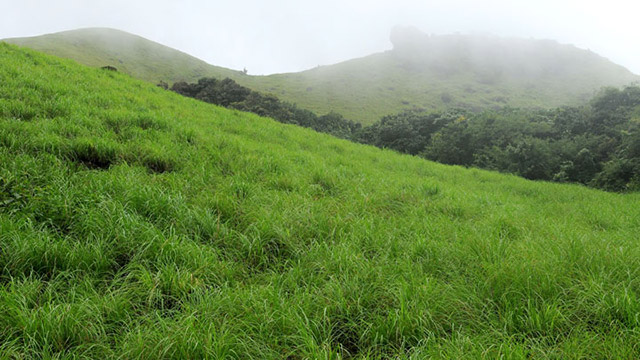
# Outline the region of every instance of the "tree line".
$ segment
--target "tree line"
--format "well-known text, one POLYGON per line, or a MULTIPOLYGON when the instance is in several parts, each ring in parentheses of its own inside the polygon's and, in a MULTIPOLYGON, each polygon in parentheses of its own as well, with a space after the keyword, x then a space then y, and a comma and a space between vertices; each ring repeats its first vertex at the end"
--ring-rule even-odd
POLYGON ((578 183, 611 191, 640 191, 640 86, 630 86, 622 89, 606 88, 593 98, 588 105, 576 107, 564 107, 548 110, 506 108, 475 113, 460 109, 432 112, 421 110, 412 110, 384 117, 372 125, 363 127, 334 112, 320 116, 279 99, 272 95, 265 95, 241 86, 231 79, 204 78, 195 83, 177 82, 170 88, 175 92, 214 104, 267 116, 284 123, 295 124, 358 142, 391 149, 442 163, 476 167, 517 174, 528 179, 578 183))
MULTIPOLYGON (((299 108, 294 104, 281 101, 273 95, 256 92, 240 85, 230 78, 220 80, 213 78, 202 78, 196 83, 178 82, 172 85, 171 90, 180 94, 214 104, 235 109, 254 113, 261 116, 270 117, 279 122, 298 125, 343 138, 353 138, 353 134, 357 133, 361 125, 346 119, 340 114, 333 112, 320 116, 308 110, 299 108)), ((165 87, 162 82, 159 86, 165 87)))
POLYGON ((410 111, 388 116, 359 132, 358 138, 360 142, 419 156, 442 163, 476 167, 517 174, 528 179, 579 183, 612 191, 640 191, 640 86, 631 86, 623 89, 605 88, 584 107, 565 107, 549 110, 538 110, 506 108, 499 110, 472 113, 462 110, 451 110, 433 113, 421 111, 410 111))

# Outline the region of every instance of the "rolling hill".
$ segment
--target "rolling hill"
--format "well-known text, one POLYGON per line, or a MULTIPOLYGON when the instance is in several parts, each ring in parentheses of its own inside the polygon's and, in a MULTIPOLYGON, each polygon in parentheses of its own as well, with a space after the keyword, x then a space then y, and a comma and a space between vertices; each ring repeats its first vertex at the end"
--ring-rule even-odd
POLYGON ((121 73, 92 68, 0 42, 0 358, 144 358, 148 359, 265 358, 638 358, 640 337, 640 248, 637 235, 640 230, 640 194, 613 194, 577 186, 528 181, 514 176, 448 166, 342 140, 291 125, 186 98, 121 73))
POLYGON ((72 59, 89 66, 112 65, 135 77, 154 82, 194 81, 202 76, 229 77, 243 85, 258 91, 275 94, 283 100, 296 103, 301 107, 323 114, 333 110, 350 119, 366 124, 372 123, 382 116, 412 108, 441 109, 451 107, 482 109, 507 106, 550 108, 565 105, 575 105, 586 101, 603 86, 621 86, 640 80, 637 75, 589 51, 547 40, 528 40, 469 35, 430 36, 411 28, 395 28, 391 34, 392 50, 333 65, 324 66, 297 73, 277 74, 266 76, 252 76, 236 71, 210 65, 181 52, 124 32, 108 29, 84 29, 30 38, 10 39, 6 41, 55 55, 72 59))
POLYGON ((106 28, 89 28, 85 29, 68 31, 34 37, 8 39, 2 40, 10 43, 35 49, 42 52, 60 57, 72 59, 82 64, 93 67, 112 66, 121 71, 140 79, 156 83, 162 80, 171 82, 180 81, 194 81, 205 76, 224 77, 231 77, 237 72, 224 68, 211 65, 201 60, 182 52, 146 39, 142 37, 118 30, 106 28))

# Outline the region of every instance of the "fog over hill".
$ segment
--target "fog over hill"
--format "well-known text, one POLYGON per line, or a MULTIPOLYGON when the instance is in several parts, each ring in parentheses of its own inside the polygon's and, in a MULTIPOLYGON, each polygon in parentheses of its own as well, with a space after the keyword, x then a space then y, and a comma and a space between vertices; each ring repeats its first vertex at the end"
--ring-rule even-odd
POLYGON ((612 63, 606 59, 588 50, 579 49, 571 45, 560 44, 552 40, 531 40, 482 35, 428 35, 412 27, 395 27, 391 33, 394 54, 409 70, 424 71, 430 67, 447 75, 467 69, 475 73, 486 82, 498 82, 503 77, 526 77, 532 79, 551 77, 578 75, 587 67, 605 67, 612 82, 623 82, 634 78, 631 72, 623 67, 612 63))

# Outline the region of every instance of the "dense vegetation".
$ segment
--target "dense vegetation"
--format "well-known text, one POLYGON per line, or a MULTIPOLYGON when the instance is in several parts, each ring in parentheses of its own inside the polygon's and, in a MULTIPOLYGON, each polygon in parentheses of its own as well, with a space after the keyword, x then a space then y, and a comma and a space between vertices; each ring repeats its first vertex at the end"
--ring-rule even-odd
POLYGON ((207 64, 186 54, 124 32, 108 29, 83 29, 31 38, 9 39, 13 43, 67 58, 92 66, 111 65, 135 77, 156 83, 162 80, 171 84, 181 81, 194 82, 203 77, 230 78, 242 85, 265 94, 273 94, 282 100, 319 114, 334 112, 367 126, 383 116, 417 108, 430 111, 461 107, 473 111, 500 108, 504 106, 547 109, 567 105, 580 105, 586 102, 603 86, 624 86, 640 78, 622 67, 589 51, 547 40, 514 39, 485 36, 451 35, 430 36, 413 29, 397 29, 391 34, 392 50, 333 65, 323 66, 297 73, 254 76, 207 64))
POLYGON ((362 132, 360 141, 382 147, 420 156, 443 163, 478 167, 517 174, 529 179, 577 182, 614 191, 640 190, 640 87, 633 86, 622 89, 609 88, 604 90, 585 107, 565 107, 552 110, 538 110, 506 109, 475 114, 463 111, 452 111, 437 113, 429 113, 412 111, 385 117, 362 132))
POLYGON ((607 193, 578 186, 532 182, 514 176, 437 164, 419 158, 357 144, 235 110, 229 110, 180 96, 119 73, 90 68, 0 43, 0 358, 155 358, 172 359, 231 358, 405 358, 640 358, 640 247, 637 240, 640 229, 640 194, 607 193))
POLYGON ((234 80, 227 78, 220 80, 213 78, 204 78, 195 83, 178 82, 172 85, 171 90, 183 95, 217 105, 254 113, 261 116, 270 117, 282 123, 293 124, 314 129, 314 130, 331 134, 338 137, 347 138, 352 138, 355 131, 359 129, 360 125, 345 119, 339 114, 333 112, 322 116, 318 116, 309 110, 300 109, 296 105, 283 102, 273 95, 264 95, 237 84, 234 80))

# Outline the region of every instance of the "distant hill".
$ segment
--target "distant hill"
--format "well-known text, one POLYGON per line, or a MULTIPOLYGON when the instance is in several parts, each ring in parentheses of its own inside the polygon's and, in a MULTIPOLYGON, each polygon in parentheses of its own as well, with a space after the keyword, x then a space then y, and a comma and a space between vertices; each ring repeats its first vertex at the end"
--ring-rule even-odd
POLYGON ((625 85, 640 79, 628 70, 592 52, 546 40, 505 39, 497 37, 461 35, 428 36, 414 29, 397 29, 392 32, 393 50, 341 63, 292 74, 274 75, 264 79, 272 84, 268 89, 285 98, 295 99, 298 103, 313 109, 320 109, 327 104, 347 117, 366 122, 373 118, 410 108, 438 109, 457 106, 475 109, 508 106, 519 107, 542 107, 547 108, 587 101, 600 87, 625 85))
POLYGON ((454 107, 481 109, 507 106, 548 108, 583 103, 603 86, 620 86, 639 81, 640 77, 620 66, 590 51, 548 40, 528 40, 475 35, 427 35, 414 28, 395 28, 391 34, 392 50, 332 65, 324 66, 297 73, 277 74, 266 76, 250 76, 237 71, 211 65, 184 53, 125 32, 109 29, 84 29, 30 38, 10 39, 6 41, 70 59, 92 66, 112 65, 129 74, 148 81, 192 81, 204 76, 229 77, 252 89, 275 94, 280 98, 321 114, 334 110, 353 120, 368 124, 385 115, 412 108, 439 109, 454 107))
POLYGON ((27 47, 53 55, 74 60, 82 64, 94 67, 107 66, 112 66, 137 78, 156 83, 161 80, 172 82, 179 81, 192 81, 207 76, 225 77, 233 75, 233 70, 211 65, 190 55, 133 34, 118 30, 106 28, 86 28, 33 37, 7 39, 3 41, 27 47))

